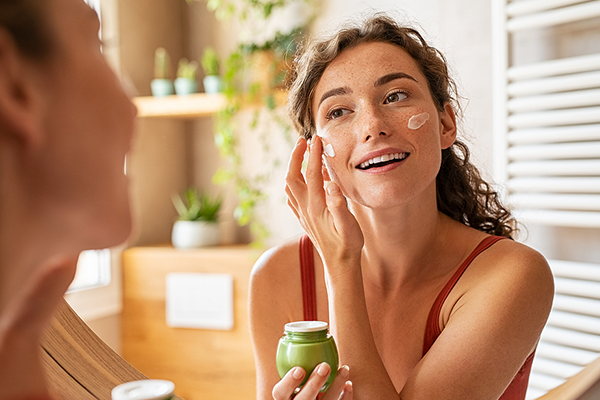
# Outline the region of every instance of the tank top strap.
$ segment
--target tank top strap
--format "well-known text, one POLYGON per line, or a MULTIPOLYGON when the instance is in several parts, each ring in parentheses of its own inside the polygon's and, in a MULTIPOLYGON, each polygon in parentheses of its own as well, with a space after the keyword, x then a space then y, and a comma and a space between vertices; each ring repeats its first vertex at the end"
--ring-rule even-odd
POLYGON ((299 246, 299 250, 302 288, 303 306, 303 310, 304 320, 309 321, 317 320, 316 296, 313 245, 307 234, 300 237, 299 246))
POLYGON ((442 306, 449 294, 465 271, 474 259, 482 252, 498 241, 505 238, 501 236, 489 236, 484 238, 459 267, 438 295, 430 311, 428 316, 423 345, 423 350, 422 355, 424 356, 441 333, 439 325, 439 317, 442 306))

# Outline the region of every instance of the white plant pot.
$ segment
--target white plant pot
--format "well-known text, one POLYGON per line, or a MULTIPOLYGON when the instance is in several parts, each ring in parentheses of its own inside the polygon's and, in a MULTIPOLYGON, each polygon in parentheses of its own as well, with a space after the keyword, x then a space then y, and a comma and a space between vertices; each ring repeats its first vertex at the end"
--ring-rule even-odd
POLYGON ((172 232, 172 243, 175 248, 184 249, 218 245, 220 237, 219 226, 216 222, 196 221, 175 221, 172 232))

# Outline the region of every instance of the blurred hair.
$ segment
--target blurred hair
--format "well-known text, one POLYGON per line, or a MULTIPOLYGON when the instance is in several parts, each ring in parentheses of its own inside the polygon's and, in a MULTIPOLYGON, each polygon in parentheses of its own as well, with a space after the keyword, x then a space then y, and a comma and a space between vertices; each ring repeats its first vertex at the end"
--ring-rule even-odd
MULTIPOLYGON (((288 112, 297 131, 307 139, 312 137, 316 130, 312 105, 315 89, 327 66, 342 52, 363 43, 381 42, 396 45, 405 50, 416 62, 427 81, 436 108, 443 113, 445 104, 450 104, 459 118, 462 116, 456 84, 449 75, 446 59, 437 49, 428 45, 420 33, 411 27, 401 26, 391 18, 379 12, 360 24, 341 29, 333 36, 324 40, 317 40, 301 46, 294 60, 289 80, 288 112)), ((496 191, 482 178, 478 170, 470 161, 470 154, 466 145, 457 139, 454 144, 447 149, 442 150, 442 164, 436 180, 438 209, 452 218, 466 225, 487 233, 511 238, 516 231, 516 222, 508 209, 503 206, 496 191)))
POLYGON ((12 35, 19 50, 25 55, 33 59, 40 60, 46 58, 49 54, 51 50, 51 38, 47 15, 48 3, 52 0, 0 0, 0 27, 5 29, 12 35))

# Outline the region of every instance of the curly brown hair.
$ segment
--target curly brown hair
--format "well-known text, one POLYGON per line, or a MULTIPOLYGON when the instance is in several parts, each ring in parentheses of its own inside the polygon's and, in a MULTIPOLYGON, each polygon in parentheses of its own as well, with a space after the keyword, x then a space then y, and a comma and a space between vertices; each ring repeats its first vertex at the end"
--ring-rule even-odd
MULTIPOLYGON (((446 59, 438 50, 428 44, 416 29, 400 25, 387 15, 378 13, 359 25, 345 28, 336 33, 332 38, 301 45, 292 65, 289 83, 288 112, 297 131, 307 139, 312 137, 316 130, 312 106, 312 102, 316 86, 328 65, 343 51, 363 43, 382 42, 396 45, 407 51, 416 62, 427 80, 430 92, 437 109, 443 112, 445 104, 449 103, 460 118, 461 112, 456 84, 449 75, 446 59)), ((470 161, 470 152, 463 142, 456 140, 452 146, 442 151, 442 163, 436 179, 438 209, 445 214, 466 225, 487 233, 511 238, 516 231, 516 221, 508 209, 502 205, 497 192, 482 177, 478 170, 470 161)))
POLYGON ((47 57, 50 53, 52 44, 47 13, 48 4, 48 0, 0 0, 0 28, 4 28, 13 38, 19 51, 34 60, 41 60, 47 57))

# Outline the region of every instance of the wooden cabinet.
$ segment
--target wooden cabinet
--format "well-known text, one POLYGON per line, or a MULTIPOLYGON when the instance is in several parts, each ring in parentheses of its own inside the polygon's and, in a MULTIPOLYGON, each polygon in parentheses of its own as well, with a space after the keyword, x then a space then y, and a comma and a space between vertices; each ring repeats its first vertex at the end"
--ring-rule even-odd
POLYGON ((258 251, 245 246, 228 246, 188 250, 178 250, 169 246, 159 247, 139 247, 126 250, 123 254, 123 268, 124 280, 122 327, 122 356, 135 367, 151 378, 162 378, 175 382, 177 394, 187 400, 234 400, 255 399, 255 367, 248 323, 248 291, 250 271, 259 255, 258 251), (178 328, 167 327, 165 305, 165 277, 170 272, 197 273, 226 273, 232 275, 234 288, 234 328, 230 331, 178 328))

